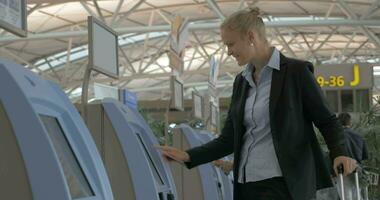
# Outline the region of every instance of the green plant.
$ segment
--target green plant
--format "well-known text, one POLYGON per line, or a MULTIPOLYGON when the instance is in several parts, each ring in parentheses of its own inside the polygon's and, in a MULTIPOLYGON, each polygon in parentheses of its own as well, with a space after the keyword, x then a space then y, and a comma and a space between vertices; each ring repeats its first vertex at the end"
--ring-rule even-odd
MULTIPOLYGON (((353 124, 352 128, 362 136, 365 140, 367 144, 369 155, 369 159, 364 162, 364 168, 372 172, 376 173, 380 173, 380 97, 376 97, 374 100, 374 104, 367 112, 361 113, 354 113, 358 116, 353 120, 353 124)), ((380 199, 380 189, 379 185, 377 186, 369 186, 369 199, 380 199)), ((320 132, 315 128, 316 135, 319 143, 323 151, 327 152, 327 146, 320 132)))
MULTIPOLYGON (((364 162, 364 167, 371 171, 376 173, 380 173, 380 96, 374 98, 374 105, 367 112, 360 114, 358 119, 353 125, 353 129, 360 133, 364 137, 367 144, 369 155, 369 159, 364 162)), ((379 185, 377 186, 370 186, 370 199, 380 199, 380 189, 379 185)))
POLYGON ((149 112, 148 112, 142 109, 139 110, 140 113, 148 124, 151 129, 153 133, 157 138, 160 144, 165 144, 165 121, 161 120, 157 120, 150 116, 149 112))

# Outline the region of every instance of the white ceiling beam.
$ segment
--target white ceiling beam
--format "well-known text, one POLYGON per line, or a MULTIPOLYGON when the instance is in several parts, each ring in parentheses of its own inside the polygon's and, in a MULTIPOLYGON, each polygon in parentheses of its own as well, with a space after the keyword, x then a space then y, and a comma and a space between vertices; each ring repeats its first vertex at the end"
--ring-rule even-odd
POLYGON ((372 5, 369 6, 369 8, 366 13, 362 14, 360 17, 360 19, 364 19, 372 17, 373 14, 379 10, 380 6, 380 0, 377 0, 373 2, 372 5))
POLYGON ((93 0, 94 5, 98 14, 98 15, 103 22, 105 22, 105 19, 102 13, 99 5, 98 4, 97 0, 93 0))
POLYGON ((78 64, 77 63, 74 70, 72 70, 72 71, 68 77, 65 81, 66 81, 66 84, 69 83, 77 77, 83 77, 82 73, 78 73, 81 69, 84 73, 84 69, 86 65, 87 67, 88 61, 87 59, 85 62, 80 65, 78 64))
POLYGON ((28 65, 29 70, 30 69, 34 69, 38 71, 38 73, 42 74, 43 72, 42 70, 37 67, 33 64, 19 56, 10 51, 11 50, 6 49, 6 47, 0 47, 0 52, 4 52, 2 53, 7 54, 18 62, 24 64, 28 65))
MULTIPOLYGON (((145 38, 143 47, 142 54, 141 53, 140 57, 145 57, 145 55, 148 44, 150 37, 149 38, 150 32, 149 32, 145 34, 145 38)), ((152 25, 154 18, 155 11, 153 10, 150 15, 149 22, 149 26, 153 26, 152 25)), ((141 70, 144 59, 141 59, 141 61, 138 68, 138 72, 142 71, 141 70)))
POLYGON ((73 91, 79 87, 78 85, 77 87, 75 87, 66 92, 66 95, 69 96, 70 96, 73 91))
POLYGON ((171 23, 170 19, 167 19, 169 18, 165 16, 160 10, 161 9, 157 9, 156 11, 162 18, 163 20, 164 18, 164 22, 165 21, 169 24, 171 25, 172 21, 171 23))
MULTIPOLYGON (((64 69, 65 69, 64 75, 66 76, 65 79, 67 79, 67 75, 66 77, 68 66, 72 65, 71 64, 71 57, 72 51, 71 53, 73 42, 73 38, 69 38, 67 49, 66 62, 64 69)), ((71 27, 71 29, 72 31, 74 27, 71 27)))
MULTIPOLYGON (((155 60, 155 64, 158 66, 159 66, 160 69, 164 72, 168 72, 168 70, 166 70, 166 67, 163 66, 159 63, 157 62, 159 61, 155 60)), ((170 67, 167 67, 167 69, 168 68, 170 67)))
POLYGON ((148 63, 143 67, 145 68, 139 69, 138 73, 139 72, 143 72, 157 59, 165 53, 165 49, 170 40, 171 35, 168 35, 163 43, 157 51, 157 53, 156 54, 151 56, 151 58, 148 63))
POLYGON ((216 15, 222 20, 226 19, 225 18, 225 17, 222 12, 221 10, 215 1, 216 0, 206 0, 207 3, 210 9, 213 10, 216 15))
POLYGON ((325 19, 328 19, 331 14, 331 13, 334 8, 336 4, 335 3, 331 3, 331 4, 327 12, 326 11, 325 19))
POLYGON ((34 6, 30 8, 29 9, 28 11, 27 9, 27 16, 28 16, 34 12, 36 10, 40 8, 42 4, 40 3, 38 4, 37 4, 34 6))
POLYGON ((346 14, 348 18, 353 19, 358 19, 358 17, 349 7, 345 1, 346 0, 338 0, 338 4, 342 11, 346 14))
MULTIPOLYGON (((275 28, 303 27, 336 26, 367 26, 380 27, 380 20, 364 20, 344 19, 340 20, 324 19, 319 20, 291 20, 271 21, 265 23, 268 28, 275 28)), ((21 38, 14 36, 5 36, 0 38, 0 43, 9 42, 14 42, 32 40, 39 40, 61 38, 76 37, 87 36, 87 31, 85 30, 83 31, 77 31, 57 32, 30 34, 29 33, 27 38, 21 38)), ((145 26, 127 27, 113 28, 118 34, 135 33, 141 33, 163 31, 171 31, 171 25, 158 25, 154 26, 145 26)), ((220 22, 216 23, 193 23, 189 24, 189 30, 204 30, 215 29, 220 27, 220 22)))
POLYGON ((97 16, 91 9, 87 4, 86 1, 82 0, 80 2, 80 3, 82 6, 87 12, 90 16, 92 16, 97 17, 97 16))
POLYGON ((126 64, 128 65, 124 66, 124 69, 122 75, 125 74, 126 70, 126 69, 130 69, 128 70, 132 73, 136 73, 136 70, 134 68, 132 63, 129 58, 128 58, 126 53, 124 49, 120 47, 119 48, 119 52, 121 52, 122 56, 123 56, 127 63, 126 64))
POLYGON ((132 8, 123 14, 119 16, 118 15, 118 20, 115 21, 112 27, 118 27, 122 20, 125 19, 134 11, 143 3, 144 3, 145 0, 141 0, 135 4, 132 8))
MULTIPOLYGON (((130 89, 129 90, 133 92, 142 92, 153 91, 157 91, 169 89, 169 85, 164 85, 166 86, 148 87, 144 87, 140 88, 130 89)), ((208 80, 204 82, 200 82, 184 83, 184 88, 188 88, 200 86, 205 86, 209 84, 208 80)), ((234 81, 232 80, 221 80, 217 82, 216 87, 219 88, 223 88, 227 86, 228 85, 232 85, 234 81)))
POLYGON ((199 50, 199 47, 202 45, 196 45, 195 43, 192 45, 194 49, 204 60, 208 60, 210 58, 208 56, 203 54, 202 51, 199 50))
POLYGON ((274 28, 274 32, 276 33, 278 38, 279 38, 278 40, 286 50, 292 57, 297 57, 296 55, 289 45, 289 44, 285 39, 278 29, 276 28, 274 28))
POLYGON ((379 37, 378 37, 371 31, 367 28, 365 27, 363 27, 361 28, 363 32, 371 41, 372 42, 376 45, 377 48, 380 48, 380 41, 379 37))
POLYGON ((112 18, 110 22, 110 26, 113 27, 117 16, 119 15, 122 4, 123 6, 124 0, 119 0, 119 2, 115 11, 112 16, 112 18))
POLYGON ((307 59, 308 61, 309 57, 309 54, 311 54, 317 62, 318 58, 314 51, 313 51, 312 47, 307 40, 307 38, 303 35, 305 34, 301 34, 301 35, 307 46, 309 50, 309 52, 307 52, 305 56, 307 59))
POLYGON ((200 40, 195 32, 191 32, 194 38, 198 43, 202 50, 205 54, 207 57, 207 59, 210 59, 210 56, 205 48, 203 44, 200 40))
MULTIPOLYGON (((332 3, 329 8, 325 15, 325 19, 328 19, 330 17, 331 13, 333 10, 336 4, 334 3, 332 3)), ((318 34, 315 34, 313 42, 311 46, 311 47, 315 47, 314 46, 321 33, 321 29, 319 29, 317 33, 318 34)))
POLYGON ((317 51, 322 48, 323 45, 328 42, 329 39, 335 34, 339 27, 334 27, 336 28, 333 28, 327 37, 322 41, 318 47, 313 50, 316 51, 317 51))
POLYGON ((34 31, 36 32, 40 32, 38 31, 47 24, 50 20, 56 18, 54 19, 59 19, 69 23, 68 21, 59 17, 58 18, 58 13, 63 9, 64 9, 65 6, 61 6, 55 11, 53 12, 55 13, 48 13, 42 10, 38 10, 38 12, 46 15, 49 16, 48 18, 43 21, 43 23, 42 23, 37 27, 36 27, 34 31))
POLYGON ((226 49, 227 49, 225 45, 222 44, 221 47, 222 45, 222 53, 221 51, 220 57, 218 63, 219 61, 219 64, 220 66, 224 58, 225 52, 226 54, 226 49))
POLYGON ((344 63, 350 58, 357 52, 366 44, 368 44, 366 43, 370 40, 368 39, 364 42, 357 48, 346 57, 341 63, 344 63))
MULTIPOLYGON (((117 81, 122 81, 139 79, 156 78, 165 77, 169 77, 173 73, 169 72, 167 73, 163 73, 147 74, 141 73, 135 74, 132 76, 124 77, 120 77, 117 81)), ((222 74, 227 72, 232 73, 236 73, 241 71, 244 69, 241 67, 236 67, 234 64, 233 66, 229 65, 222 65, 219 71, 222 74)), ((188 71, 184 71, 183 74, 184 76, 189 75, 195 75, 205 73, 203 74, 208 74, 209 72, 209 68, 202 68, 204 69, 200 69, 188 71)), ((82 84, 82 80, 72 80, 67 86, 66 84, 66 88, 71 88, 82 84)), ((96 81, 98 83, 107 83, 115 80, 112 78, 107 78, 97 78, 96 81)))
POLYGON ((293 1, 292 3, 307 15, 310 16, 311 15, 307 10, 297 3, 298 2, 293 1))
POLYGON ((191 65, 194 59, 197 52, 194 50, 192 55, 191 58, 191 60, 190 58, 187 66, 188 67, 185 67, 186 72, 187 71, 190 70, 191 65))
MULTIPOLYGON (((377 48, 380 48, 380 39, 372 32, 366 27, 364 25, 360 25, 359 27, 366 36, 375 44, 377 48)), ((349 15, 347 16, 354 20, 358 20, 358 16, 350 9, 345 0, 338 0, 339 5, 343 12, 344 11, 349 15)))
POLYGON ((349 41, 347 42, 345 46, 341 51, 340 61, 341 59, 342 61, 344 54, 345 56, 345 53, 347 49, 353 41, 356 36, 356 32, 354 32, 351 37, 349 41))
POLYGON ((48 65, 51 71, 53 72, 54 76, 58 81, 58 83, 61 83, 62 79, 58 74, 54 68, 51 64, 49 60, 46 58, 44 59, 45 61, 48 65))

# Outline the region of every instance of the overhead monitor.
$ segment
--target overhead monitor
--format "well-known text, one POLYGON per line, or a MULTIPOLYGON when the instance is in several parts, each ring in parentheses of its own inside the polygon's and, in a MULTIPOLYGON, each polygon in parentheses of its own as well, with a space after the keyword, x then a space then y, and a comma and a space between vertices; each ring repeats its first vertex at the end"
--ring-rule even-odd
POLYGON ((26 0, 0 0, 0 28, 4 28, 4 29, 17 35, 22 37, 26 37, 27 35, 27 26, 26 5, 26 0))
POLYGON ((91 196, 95 196, 82 169, 68 141, 64 134, 60 124, 59 124, 58 120, 54 117, 40 114, 39 116, 48 134, 53 145, 59 161, 63 170, 68 187, 72 198, 77 199, 91 196))
POLYGON ((204 108, 203 103, 203 97, 198 93, 193 91, 192 93, 193 103, 193 117, 199 119, 203 120, 203 106, 204 108))
POLYGON ((171 96, 171 102, 170 106, 173 110, 174 109, 182 111, 184 110, 183 88, 183 83, 179 79, 177 76, 171 76, 170 82, 171 96))
POLYGON ((118 61, 118 34, 99 20, 94 17, 90 16, 88 18, 88 24, 89 30, 88 34, 89 42, 89 67, 101 73, 114 78, 118 78, 119 74, 118 61))

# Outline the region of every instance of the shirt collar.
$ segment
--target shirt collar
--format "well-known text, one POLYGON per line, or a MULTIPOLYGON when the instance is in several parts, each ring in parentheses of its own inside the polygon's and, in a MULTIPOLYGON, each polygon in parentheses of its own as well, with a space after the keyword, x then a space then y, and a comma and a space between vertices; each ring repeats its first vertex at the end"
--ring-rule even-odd
MULTIPOLYGON (((273 69, 280 70, 280 54, 278 50, 274 47, 273 48, 272 54, 268 62, 265 66, 265 67, 267 66, 273 69)), ((244 77, 248 75, 252 74, 252 73, 254 66, 249 63, 248 63, 245 68, 245 69, 242 74, 244 77)))

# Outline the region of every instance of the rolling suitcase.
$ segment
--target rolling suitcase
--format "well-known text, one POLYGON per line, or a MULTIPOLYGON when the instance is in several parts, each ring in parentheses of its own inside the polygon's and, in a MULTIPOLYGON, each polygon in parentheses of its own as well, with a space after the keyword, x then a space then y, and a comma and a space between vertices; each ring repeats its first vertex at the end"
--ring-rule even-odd
POLYGON ((338 184, 339 190, 337 191, 341 194, 338 195, 341 197, 341 200, 361 200, 361 195, 359 183, 359 177, 358 170, 355 170, 353 174, 354 176, 354 185, 355 191, 352 191, 353 187, 349 188, 346 188, 344 183, 343 172, 343 166, 339 166, 338 169, 338 184), (347 195, 348 193, 352 194, 353 193, 357 194, 355 195, 350 195, 347 199, 347 195), (355 197, 357 198, 354 198, 355 197))

